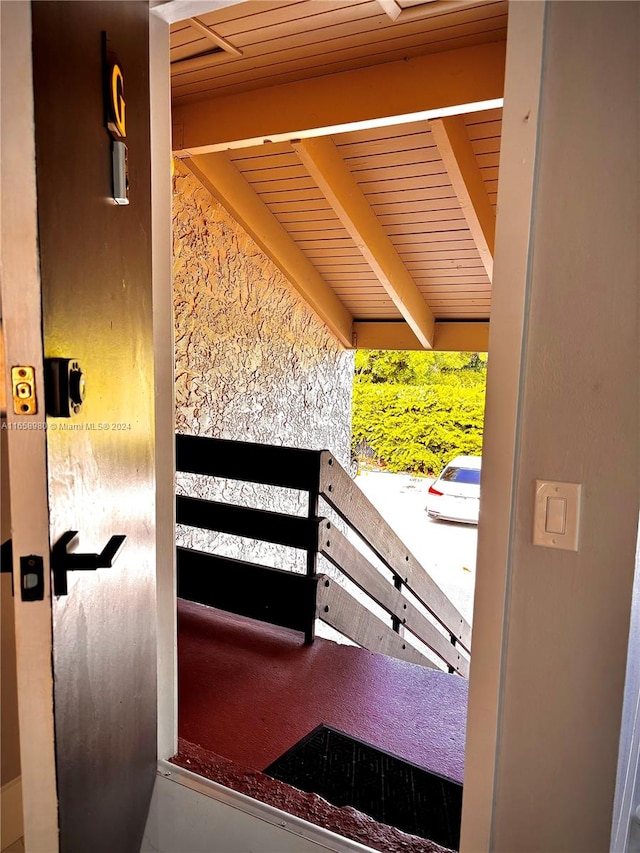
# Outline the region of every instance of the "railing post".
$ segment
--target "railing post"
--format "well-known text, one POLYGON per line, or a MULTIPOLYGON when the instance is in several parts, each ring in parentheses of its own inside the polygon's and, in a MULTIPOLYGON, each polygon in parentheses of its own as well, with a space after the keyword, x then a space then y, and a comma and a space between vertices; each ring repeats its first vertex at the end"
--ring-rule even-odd
MULTIPOLYGON (((319 507, 320 473, 321 456, 318 451, 316 468, 313 473, 313 479, 308 488, 308 514, 309 536, 307 549, 306 570, 309 577, 317 576, 318 539, 317 522, 319 507)), ((312 644, 315 637, 315 600, 313 612, 310 613, 308 626, 305 630, 305 644, 312 644)))
POLYGON ((307 551, 307 574, 310 576, 315 576, 317 569, 317 556, 318 552, 317 541, 317 522, 319 507, 319 489, 320 473, 319 469, 320 461, 320 457, 318 454, 318 468, 314 475, 313 482, 310 484, 308 494, 308 515, 310 535, 307 551))
MULTIPOLYGON (((450 640, 451 644, 455 647, 457 642, 456 639, 455 635, 451 634, 450 635, 450 640)), ((449 673, 452 674, 456 672, 455 668, 449 665, 448 670, 449 673)))

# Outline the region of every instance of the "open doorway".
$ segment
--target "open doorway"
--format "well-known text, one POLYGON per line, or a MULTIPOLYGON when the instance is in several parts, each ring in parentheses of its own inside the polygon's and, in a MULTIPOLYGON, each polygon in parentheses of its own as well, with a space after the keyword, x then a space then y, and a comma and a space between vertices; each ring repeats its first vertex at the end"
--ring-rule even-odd
MULTIPOLYGON (((304 450, 328 447, 335 457, 348 456, 348 416, 344 417, 345 384, 352 346, 458 349, 486 349, 490 298, 500 126, 506 9, 502 4, 467 4, 455 10, 426 8, 391 15, 376 2, 332 9, 301 3, 246 9, 239 7, 173 25, 174 148, 179 159, 175 179, 181 241, 176 244, 177 279, 178 431, 196 436, 277 445, 291 443, 304 450), (404 83, 409 99, 395 100, 408 60, 413 74, 440 77, 448 61, 456 63, 465 78, 459 91, 438 92, 439 106, 411 103, 409 77, 404 83), (274 289, 282 288, 275 266, 312 311, 302 320, 289 309, 271 311, 274 289), (233 100, 234 110, 252 118, 240 131, 229 116, 218 115, 216 126, 229 138, 211 138, 206 116, 233 100), (291 96, 289 116, 267 129, 284 93, 291 96), (376 116, 360 109, 359 98, 375 88, 376 116), (314 110, 325 104, 325 115, 305 115, 309 84, 315 91, 314 110), (379 66, 378 46, 393 33, 394 49, 379 66), (339 107, 334 94, 345 84, 350 90, 348 106, 339 107), (234 331, 257 320, 252 341, 234 331), (273 67, 275 45, 280 63, 295 62, 284 74, 273 67), (332 35, 338 40, 332 65, 326 51, 332 35), (252 276, 262 278, 260 294, 248 284, 252 276), (202 39, 218 40, 216 49, 206 50, 202 39)), ((199 484, 181 499, 211 500, 222 486, 199 484)), ((183 544, 199 551, 206 537, 189 531, 183 544)), ((451 637, 468 648, 468 625, 451 637)), ((402 638, 401 618, 390 616, 391 630, 402 638)), ((241 549, 224 557, 242 558, 241 549)))
MULTIPOLYGON (((634 132, 637 7, 627 4, 515 4, 512 15, 508 131, 502 156, 500 279, 504 284, 492 319, 494 364, 490 430, 493 476, 488 484, 492 517, 480 546, 485 573, 475 617, 482 616, 476 649, 467 775, 467 849, 516 848, 526 826, 530 843, 542 850, 565 843, 586 850, 595 838, 603 850, 608 844, 614 768, 629 611, 629 560, 638 521, 625 512, 627 496, 634 495, 632 458, 638 430, 632 411, 636 400, 632 310, 619 311, 637 300, 637 277, 633 275, 633 241, 623 224, 635 221, 628 177, 638 160, 634 132), (553 584, 547 581, 545 553, 527 548, 530 479, 559 466, 591 486, 577 585, 571 554, 555 554, 553 584), (549 94, 540 110, 546 133, 541 175, 534 168, 543 46, 547 52, 543 91, 549 94), (569 358, 563 347, 587 339, 590 359, 569 358), (596 168, 615 139, 617 155, 606 171, 596 168), (608 203, 620 210, 620 202, 629 216, 601 216, 608 203), (529 240, 536 236, 535 273, 528 266, 529 240), (558 679, 557 650, 572 662, 558 679), (601 355, 598 388, 593 383, 593 354, 601 355), (533 187, 539 190, 533 211, 540 214, 535 229, 531 221, 533 187), (528 629, 531 616, 540 621, 534 644, 528 629), (572 298, 571 310, 557 311, 557 299, 572 298), (558 440, 559 421, 571 432, 571 440, 558 440), (599 441, 606 442, 606 454, 592 453, 599 441), (610 494, 615 494, 616 516, 612 525, 610 494), (617 259, 616 276, 607 267, 611 256, 617 259), (606 404, 593 407, 595 390, 606 404), (609 122, 592 122, 604 110, 609 122), (521 405, 527 430, 517 421, 521 405), (523 339, 523 320, 533 314, 523 339), (526 303, 530 274, 532 305, 526 303), (505 637, 504 615, 512 617, 505 637), (597 611, 599 632, 592 631, 597 611), (594 663, 603 662, 595 679, 594 663), (548 748, 536 749, 537 737, 548 748)), ((29 645, 18 652, 29 723, 21 754, 30 828, 45 816, 55 850, 56 829, 54 765, 51 760, 50 703, 33 684, 51 655, 34 659, 29 645)), ((18 154, 10 177, 24 180, 33 158, 23 156, 33 131, 29 125, 30 81, 26 80, 32 41, 28 38, 9 78, 13 121, 2 125, 18 154)), ((31 454, 24 453, 11 481, 26 496, 13 522, 21 525, 25 553, 46 553, 48 543, 33 515, 42 504, 42 475, 31 454)), ((16 296, 15 315, 24 318, 25 289, 35 278, 25 274, 25 251, 10 270, 2 246, 6 291, 16 296)), ((176 845, 158 844, 154 849, 181 849, 195 809, 165 810, 161 827, 167 834, 176 825, 176 845)), ((32 214, 37 208, 31 192, 20 189, 2 195, 15 209, 32 214)), ((236 829, 224 838, 247 838, 249 832, 231 820, 240 810, 226 806, 214 832, 233 822, 236 829)), ((283 816, 251 816, 266 835, 283 816)), ((37 361, 41 347, 38 322, 26 358, 37 361)), ((41 622, 45 633, 51 617, 43 607, 41 622)), ((157 789, 166 791, 163 763, 157 789)), ((77 757, 80 768, 92 752, 77 757)), ((15 28, 6 39, 17 43, 15 28)), ((29 291, 38 306, 38 289, 29 291)), ((3 236, 10 221, 3 217, 3 236)))

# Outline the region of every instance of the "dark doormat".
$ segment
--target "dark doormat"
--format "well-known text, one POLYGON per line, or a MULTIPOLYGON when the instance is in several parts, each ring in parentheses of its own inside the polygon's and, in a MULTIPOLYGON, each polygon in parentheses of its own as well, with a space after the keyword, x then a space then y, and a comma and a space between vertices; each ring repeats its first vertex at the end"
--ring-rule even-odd
POLYGON ((378 821, 453 849, 459 849, 462 797, 462 784, 434 774, 329 727, 320 725, 265 769, 266 774, 304 791, 317 794, 336 806, 352 806, 378 821))

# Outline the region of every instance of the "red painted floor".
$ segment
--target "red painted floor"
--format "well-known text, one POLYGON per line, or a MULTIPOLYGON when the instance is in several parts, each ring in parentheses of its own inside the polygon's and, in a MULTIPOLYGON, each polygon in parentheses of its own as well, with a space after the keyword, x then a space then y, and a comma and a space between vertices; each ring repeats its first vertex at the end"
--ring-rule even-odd
POLYGON ((179 712, 179 737, 251 769, 262 770, 319 724, 324 723, 429 770, 461 782, 463 777, 468 682, 459 677, 318 638, 312 646, 304 646, 301 634, 180 600, 178 607, 179 712))

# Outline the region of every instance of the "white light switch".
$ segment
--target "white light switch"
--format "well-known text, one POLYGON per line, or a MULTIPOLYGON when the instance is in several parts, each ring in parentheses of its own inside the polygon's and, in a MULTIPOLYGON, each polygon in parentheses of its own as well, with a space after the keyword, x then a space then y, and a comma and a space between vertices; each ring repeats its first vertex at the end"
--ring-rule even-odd
POLYGON ((565 498, 553 497, 547 497, 546 504, 546 515, 545 532, 564 535, 566 531, 566 512, 567 502, 565 498))
POLYGON ((547 547, 577 551, 578 545, 581 489, 580 484, 536 480, 536 487, 534 517, 533 544, 547 547))

